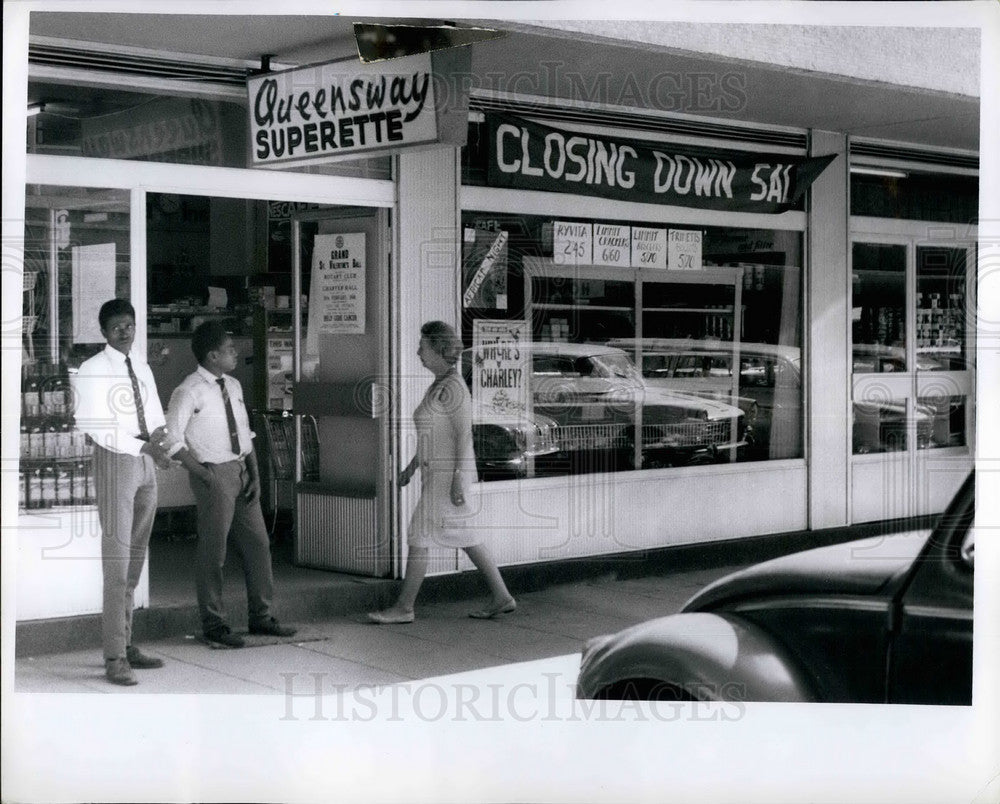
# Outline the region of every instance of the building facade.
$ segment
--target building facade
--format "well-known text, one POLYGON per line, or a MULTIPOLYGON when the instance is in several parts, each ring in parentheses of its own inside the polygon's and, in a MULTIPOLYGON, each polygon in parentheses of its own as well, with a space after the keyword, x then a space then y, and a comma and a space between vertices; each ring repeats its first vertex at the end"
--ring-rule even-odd
MULTIPOLYGON (((975 340, 979 100, 964 86, 942 91, 818 72, 672 47, 623 29, 492 22, 508 36, 458 49, 358 65, 347 19, 33 13, 27 33, 27 149, 5 145, 5 159, 24 164, 17 617, 24 621, 100 610, 99 562, 48 560, 93 557, 100 544, 89 483, 88 448, 73 428, 69 373, 99 345, 94 306, 112 296, 130 297, 138 313, 137 337, 165 398, 190 366, 189 332, 200 320, 222 318, 241 344, 240 378, 251 393, 260 446, 272 468, 271 507, 293 509, 297 564, 384 577, 401 575, 415 487, 399 488, 394 479, 415 448, 411 413, 430 381, 416 357, 421 322, 437 318, 456 324, 467 348, 459 365, 473 393, 478 518, 501 565, 569 559, 913 517, 941 511, 972 465, 976 433, 975 340)), ((190 504, 180 469, 160 475, 161 507, 190 504)), ((461 551, 440 550, 433 558, 439 573, 471 569, 461 551)))

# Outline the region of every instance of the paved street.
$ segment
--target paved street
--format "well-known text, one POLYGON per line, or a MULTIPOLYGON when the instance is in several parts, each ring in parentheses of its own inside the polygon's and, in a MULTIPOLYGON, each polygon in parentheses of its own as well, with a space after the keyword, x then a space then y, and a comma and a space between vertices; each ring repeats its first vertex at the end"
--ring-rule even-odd
POLYGON ((188 634, 141 645, 142 649, 165 660, 164 669, 136 671, 140 683, 134 687, 118 687, 105 682, 100 649, 19 658, 16 662, 15 689, 20 692, 129 694, 164 693, 282 694, 316 690, 319 683, 324 694, 366 687, 390 685, 475 672, 465 680, 477 684, 535 681, 554 671, 565 675, 567 686, 574 681, 579 651, 587 638, 619 629, 657 615, 675 612, 697 589, 736 567, 707 569, 620 581, 611 576, 578 583, 560 585, 520 595, 518 611, 493 621, 477 621, 465 616, 477 604, 472 601, 440 602, 417 607, 418 620, 410 625, 373 626, 358 615, 302 623, 294 641, 232 650, 211 649, 188 634))

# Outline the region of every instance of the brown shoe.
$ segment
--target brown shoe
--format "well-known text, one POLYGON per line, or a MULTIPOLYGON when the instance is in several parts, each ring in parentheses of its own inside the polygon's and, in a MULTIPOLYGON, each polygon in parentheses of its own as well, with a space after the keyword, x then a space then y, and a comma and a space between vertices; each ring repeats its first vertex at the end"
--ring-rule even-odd
POLYGON ((133 686, 138 683, 133 674, 132 669, 127 659, 123 658, 105 660, 106 676, 109 682, 123 686, 133 686))
POLYGON ((132 669, 155 669, 163 667, 164 662, 160 659, 143 653, 137 648, 129 645, 126 649, 126 658, 129 664, 132 669))

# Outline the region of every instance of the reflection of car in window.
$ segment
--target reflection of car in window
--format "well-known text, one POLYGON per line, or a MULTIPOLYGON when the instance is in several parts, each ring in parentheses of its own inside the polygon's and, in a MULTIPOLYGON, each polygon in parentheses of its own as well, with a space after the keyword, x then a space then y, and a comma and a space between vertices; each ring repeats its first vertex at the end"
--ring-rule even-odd
MULTIPOLYGON (((741 445, 744 434, 743 414, 739 409, 722 401, 708 399, 692 394, 663 391, 648 386, 627 354, 619 349, 593 344, 539 342, 520 346, 530 360, 529 391, 534 412, 556 421, 556 442, 561 453, 594 450, 634 450, 636 424, 641 424, 643 461, 645 466, 672 465, 723 457, 720 451, 741 445)), ((473 381, 473 350, 465 350, 462 359, 463 376, 471 389, 473 381)))
POLYGON ((972 685, 975 476, 970 474, 933 530, 893 533, 800 552, 751 566, 710 584, 685 604, 680 613, 647 621, 607 636, 592 638, 583 650, 576 697, 600 699, 890 703, 948 705, 971 705, 972 685))
MULTIPOLYGON (((739 344, 739 383, 733 388, 732 367, 735 350, 732 341, 650 338, 639 341, 643 373, 649 386, 659 389, 678 391, 737 405, 744 414, 747 424, 746 447, 741 451, 740 458, 752 460, 802 457, 802 404, 799 349, 794 347, 752 343, 739 344)), ((637 339, 617 339, 609 343, 632 355, 636 352, 637 339)))
MULTIPOLYGON (((742 343, 708 340, 650 338, 639 341, 643 374, 649 387, 679 391, 735 403, 744 412, 747 422, 747 446, 740 457, 750 460, 802 457, 803 416, 800 350, 796 347, 756 343, 742 343), (740 367, 738 386, 733 388, 731 366, 737 347, 740 367)), ((853 408, 853 450, 855 454, 895 451, 906 449, 907 416, 905 400, 875 400, 856 401, 853 408)), ((857 345, 854 350, 854 371, 905 371, 905 354, 900 347, 857 345)), ((915 422, 916 447, 922 449, 934 446, 934 409, 924 404, 913 404, 911 416, 915 422)), ((637 339, 616 339, 608 343, 630 354, 635 354, 637 339)), ((918 356, 918 368, 931 369, 935 355, 918 356)))

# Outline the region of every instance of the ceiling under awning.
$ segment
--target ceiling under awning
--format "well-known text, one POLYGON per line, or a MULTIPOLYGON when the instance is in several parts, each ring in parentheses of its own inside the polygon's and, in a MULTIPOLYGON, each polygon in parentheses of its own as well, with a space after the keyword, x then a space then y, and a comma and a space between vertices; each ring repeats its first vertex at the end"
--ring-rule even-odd
MULTIPOLYGON (((472 87, 495 92, 544 97, 574 104, 610 104, 751 123, 843 132, 853 136, 894 140, 929 147, 979 150, 979 98, 967 95, 692 52, 651 43, 622 42, 573 32, 546 30, 521 22, 508 24, 508 37, 472 46, 472 87)), ((257 65, 266 53, 275 65, 286 66, 357 56, 350 18, 327 16, 235 16, 43 12, 31 14, 31 36, 73 42, 105 43, 109 49, 136 49, 190 55, 192 61, 244 62, 247 67, 257 65)), ((478 24, 503 28, 503 21, 462 21, 463 25, 478 24)), ((937 65, 944 70, 949 62, 938 54, 937 65)), ((940 47, 941 31, 933 28, 936 46, 940 47)), ((956 38, 956 47, 968 41, 956 38)))

